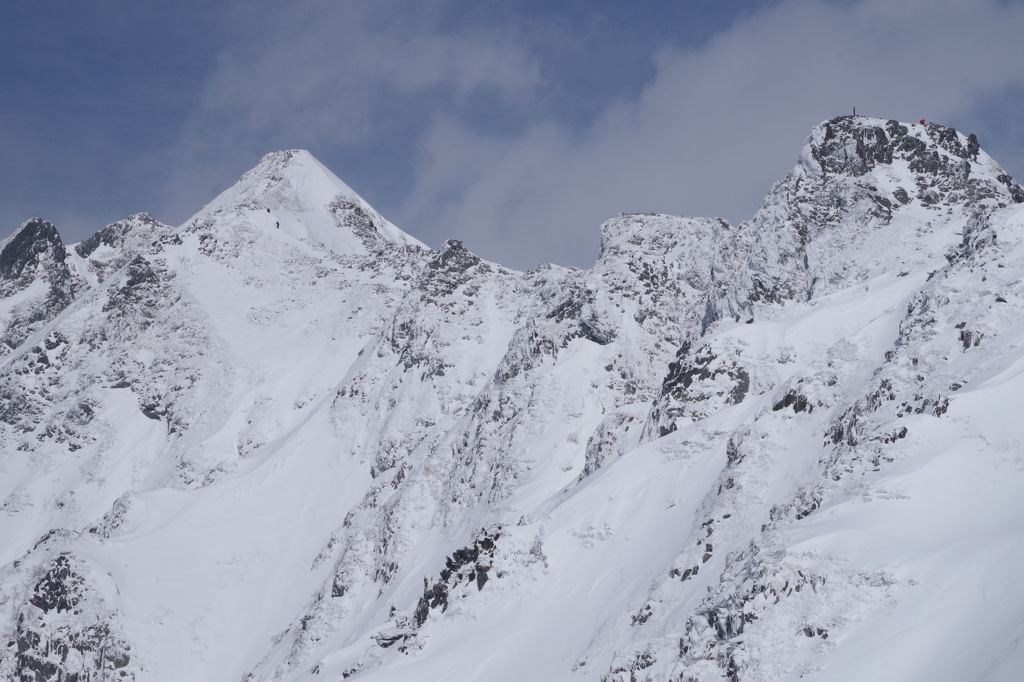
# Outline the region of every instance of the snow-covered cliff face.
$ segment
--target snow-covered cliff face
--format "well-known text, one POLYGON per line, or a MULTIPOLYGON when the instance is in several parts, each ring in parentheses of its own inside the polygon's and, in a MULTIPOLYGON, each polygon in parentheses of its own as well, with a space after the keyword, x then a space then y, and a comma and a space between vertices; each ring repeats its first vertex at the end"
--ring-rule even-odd
POLYGON ((842 116, 814 129, 793 169, 745 224, 657 215, 623 215, 603 225, 601 258, 588 272, 546 264, 522 274, 482 260, 453 240, 434 252, 389 223, 305 151, 274 153, 179 229, 134 215, 67 249, 51 224, 32 219, 0 245, 0 674, 5 679, 26 680, 506 680, 1014 680, 1024 661, 1017 647, 1024 594, 1015 573, 1024 552, 1024 470, 1014 405, 1022 393, 1020 312, 1024 304, 1024 191, 969 138, 945 127, 842 116))

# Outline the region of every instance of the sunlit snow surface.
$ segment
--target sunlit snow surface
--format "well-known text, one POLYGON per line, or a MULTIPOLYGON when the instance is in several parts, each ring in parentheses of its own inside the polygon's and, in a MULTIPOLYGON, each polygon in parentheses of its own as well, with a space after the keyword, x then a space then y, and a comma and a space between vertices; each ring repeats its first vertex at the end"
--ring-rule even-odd
POLYGON ((3 282, 0 317, 14 343, 0 365, 0 678, 163 680, 797 680, 1018 680, 1024 667, 1024 584, 1017 578, 1024 558, 1024 284, 1024 193, 973 141, 947 128, 844 117, 815 128, 793 172, 773 188, 757 217, 739 227, 711 219, 625 214, 602 226, 602 257, 589 272, 546 265, 521 274, 481 260, 453 241, 434 252, 391 225, 305 151, 274 153, 184 225, 175 229, 136 215, 63 252, 55 242, 3 262, 32 264, 3 282))

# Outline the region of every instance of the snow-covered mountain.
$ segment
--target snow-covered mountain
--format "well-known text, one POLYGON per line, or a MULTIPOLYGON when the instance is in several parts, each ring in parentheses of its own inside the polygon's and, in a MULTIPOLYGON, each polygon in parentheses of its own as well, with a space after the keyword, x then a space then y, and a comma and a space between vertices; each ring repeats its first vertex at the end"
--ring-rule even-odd
POLYGON ((453 240, 436 252, 396 228, 305 151, 277 152, 177 229, 136 214, 66 248, 53 225, 33 218, 0 244, 0 676, 20 681, 562 680, 707 682, 713 680, 1019 680, 1024 666, 1024 581, 1024 426, 1016 406, 1024 395, 1024 190, 969 137, 941 126, 842 116, 815 127, 794 167, 751 220, 735 227, 721 220, 629 213, 603 224, 601 257, 590 271, 544 265, 522 274, 480 259, 453 240))

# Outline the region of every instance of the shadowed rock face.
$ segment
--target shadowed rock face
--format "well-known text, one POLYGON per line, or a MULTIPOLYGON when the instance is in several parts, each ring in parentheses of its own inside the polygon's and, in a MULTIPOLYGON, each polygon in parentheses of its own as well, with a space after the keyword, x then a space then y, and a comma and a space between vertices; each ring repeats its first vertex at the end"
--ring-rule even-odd
POLYGON ((20 230, 16 232, 0 253, 0 273, 5 297, 27 286, 34 279, 39 268, 46 268, 54 264, 62 264, 66 256, 65 248, 55 227, 49 222, 35 218, 25 223, 20 230))
POLYGON ((81 257, 86 258, 96 251, 96 249, 103 245, 113 248, 117 247, 124 243, 126 234, 131 230, 132 226, 130 222, 126 220, 107 226, 75 246, 75 252, 81 257))
POLYGON ((662 437, 677 430, 676 420, 680 418, 695 420, 705 417, 729 405, 735 405, 743 401, 750 389, 751 381, 749 370, 743 366, 741 352, 734 350, 728 353, 715 352, 706 344, 691 352, 690 344, 684 344, 680 349, 675 362, 670 363, 661 390, 661 394, 655 402, 651 412, 648 437, 656 435, 662 437))
POLYGON ((43 324, 53 319, 73 301, 80 288, 80 283, 65 263, 67 253, 57 230, 51 223, 36 218, 25 223, 6 243, 0 253, 0 302, 24 291, 36 282, 45 283, 45 292, 0 311, 0 324, 3 330, 0 347, 0 357, 15 348, 43 324))

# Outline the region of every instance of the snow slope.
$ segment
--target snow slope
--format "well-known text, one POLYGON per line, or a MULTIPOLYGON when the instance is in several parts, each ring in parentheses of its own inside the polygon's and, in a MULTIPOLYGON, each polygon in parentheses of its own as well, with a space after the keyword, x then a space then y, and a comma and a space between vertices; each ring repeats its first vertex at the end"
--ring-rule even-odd
POLYGON ((1023 372, 1024 191, 969 137, 943 127, 843 116, 814 128, 792 173, 774 186, 756 216, 737 227, 716 219, 624 214, 602 226, 602 255, 590 271, 544 265, 522 274, 482 260, 454 241, 434 252, 389 223, 305 151, 274 153, 178 229, 135 215, 66 250, 50 224, 32 220, 0 245, 0 317, 7 349, 0 366, 0 674, 16 680, 520 680, 1017 680, 1024 594, 1015 573, 1024 550, 1024 462, 1015 405, 1023 372))

